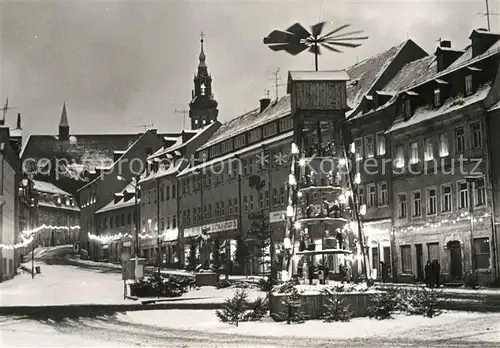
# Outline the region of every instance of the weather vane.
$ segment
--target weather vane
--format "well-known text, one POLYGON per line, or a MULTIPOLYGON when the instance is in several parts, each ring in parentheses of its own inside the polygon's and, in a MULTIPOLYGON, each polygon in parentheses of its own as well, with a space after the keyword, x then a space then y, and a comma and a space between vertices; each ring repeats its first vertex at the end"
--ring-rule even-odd
POLYGON ((275 51, 284 51, 293 55, 297 55, 307 49, 315 55, 315 68, 318 72, 318 57, 321 53, 320 46, 334 52, 341 53, 343 52, 335 46, 355 48, 361 46, 361 43, 351 43, 347 41, 367 40, 368 36, 353 36, 364 32, 360 30, 344 33, 338 33, 351 25, 349 24, 343 25, 331 31, 324 35, 321 34, 327 22, 321 22, 311 27, 311 32, 304 28, 300 23, 296 23, 284 31, 280 30, 274 30, 268 36, 264 38, 264 44, 269 45, 269 48, 275 51))

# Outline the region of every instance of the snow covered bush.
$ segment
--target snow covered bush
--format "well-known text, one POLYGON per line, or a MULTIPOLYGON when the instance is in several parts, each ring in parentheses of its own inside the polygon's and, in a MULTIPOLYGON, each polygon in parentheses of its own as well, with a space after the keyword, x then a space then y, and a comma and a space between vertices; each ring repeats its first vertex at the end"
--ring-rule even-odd
POLYGON ((303 323, 306 319, 306 315, 301 311, 302 301, 301 296, 299 292, 295 287, 291 287, 289 291, 283 297, 282 302, 285 308, 285 310, 278 314, 273 314, 273 319, 277 321, 285 320, 287 324, 296 323, 303 323))
POLYGON ((403 291, 404 303, 404 309, 408 314, 417 315, 422 315, 431 318, 437 316, 441 314, 441 302, 440 297, 442 292, 435 288, 427 288, 423 286, 417 289, 407 289, 403 291))
POLYGON ((263 298, 259 297, 254 301, 249 301, 247 290, 237 289, 233 297, 225 300, 222 309, 215 312, 220 321, 232 325, 238 326, 240 322, 251 321, 259 321, 267 314, 269 305, 268 300, 263 298))
POLYGON ((371 305, 368 309, 371 318, 374 318, 378 320, 392 319, 392 314, 400 308, 400 302, 399 289, 395 287, 390 287, 385 289, 380 293, 374 294, 371 300, 371 305))
POLYGON ((352 316, 352 312, 349 304, 345 304, 344 297, 340 294, 344 292, 342 287, 338 286, 335 291, 325 290, 323 292, 327 303, 325 305, 326 311, 323 316, 323 320, 326 322, 346 322, 350 321, 352 316))
POLYGON ((248 294, 246 291, 238 289, 235 293, 233 297, 225 300, 223 306, 222 310, 216 310, 216 314, 218 318, 221 322, 227 323, 238 327, 239 323, 245 320, 246 313, 248 308, 248 294))
POLYGON ((465 279, 464 283, 465 287, 473 289, 477 289, 479 286, 478 282, 477 271, 470 269, 465 275, 465 279))

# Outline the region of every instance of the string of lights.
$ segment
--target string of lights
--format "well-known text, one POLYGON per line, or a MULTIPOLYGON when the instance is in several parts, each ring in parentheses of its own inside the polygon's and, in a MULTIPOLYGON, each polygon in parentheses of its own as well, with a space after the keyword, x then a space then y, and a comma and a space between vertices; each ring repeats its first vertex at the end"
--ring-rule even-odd
POLYGON ((22 231, 20 235, 22 241, 15 244, 0 244, 0 249, 4 249, 11 250, 17 249, 25 247, 31 243, 34 239, 34 235, 46 229, 51 230, 73 230, 80 229, 80 226, 77 225, 73 226, 60 226, 48 225, 44 224, 33 229, 22 231))

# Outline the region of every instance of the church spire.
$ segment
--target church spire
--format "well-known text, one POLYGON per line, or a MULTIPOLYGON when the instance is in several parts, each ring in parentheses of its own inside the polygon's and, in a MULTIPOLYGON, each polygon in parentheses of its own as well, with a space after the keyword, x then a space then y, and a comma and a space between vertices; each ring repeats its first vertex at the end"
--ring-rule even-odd
POLYGON ((64 101, 59 127, 59 140, 68 140, 69 138, 69 125, 67 117, 66 103, 64 101))
POLYGON ((218 104, 213 95, 212 88, 212 78, 208 72, 208 69, 205 61, 206 57, 204 51, 204 40, 205 34, 201 31, 200 36, 201 49, 199 57, 198 71, 194 78, 194 88, 192 91, 192 99, 189 105, 190 109, 189 115, 191 119, 191 129, 198 129, 216 121, 218 113, 218 104))
POLYGON ((203 48, 205 33, 204 35, 203 30, 200 34, 201 52, 200 50, 199 61, 199 68, 205 68, 207 67, 205 62, 206 58, 204 51, 204 46, 203 48))

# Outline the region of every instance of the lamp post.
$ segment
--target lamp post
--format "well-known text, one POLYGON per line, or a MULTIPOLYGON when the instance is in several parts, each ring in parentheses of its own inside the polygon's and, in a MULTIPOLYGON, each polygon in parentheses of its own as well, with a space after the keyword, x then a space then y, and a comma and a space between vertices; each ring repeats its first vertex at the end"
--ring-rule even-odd
POLYGON ((268 149, 267 145, 263 144, 262 149, 264 155, 262 165, 265 169, 266 164, 265 162, 265 158, 269 158, 269 162, 267 163, 266 174, 266 179, 267 183, 266 187, 267 191, 267 197, 264 196, 264 201, 268 203, 268 222, 267 228, 269 232, 270 254, 270 284, 273 285, 276 280, 277 276, 276 272, 275 251, 273 233, 271 226, 271 192, 272 188, 271 183, 271 156, 267 153, 268 149))
MULTIPOLYGON (((131 184, 134 188, 134 200, 135 223, 135 241, 136 239, 135 246, 135 257, 138 258, 140 257, 139 240, 139 215, 138 196, 140 192, 140 187, 139 183, 140 175, 136 175, 136 176, 132 178, 131 184)), ((126 179, 121 176, 117 176, 117 179, 121 181, 126 181, 126 179)))

